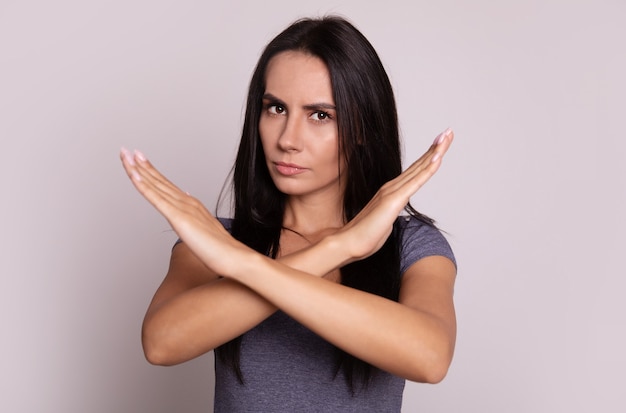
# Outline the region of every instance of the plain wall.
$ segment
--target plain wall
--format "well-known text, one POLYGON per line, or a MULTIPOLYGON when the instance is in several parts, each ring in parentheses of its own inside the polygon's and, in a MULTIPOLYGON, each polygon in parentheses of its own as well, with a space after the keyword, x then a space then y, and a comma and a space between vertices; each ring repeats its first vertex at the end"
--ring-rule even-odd
POLYGON ((460 262, 456 294, 459 328, 456 355, 447 378, 436 386, 407 383, 404 406, 405 412, 625 412, 623 389, 626 366, 623 291, 626 285, 621 258, 626 246, 626 145, 624 129, 626 82, 626 4, 622 1, 365 1, 359 0, 300 2, 130 0, 122 1, 0 1, 0 138, 2 259, 0 314, 2 318, 0 411, 13 412, 211 412, 213 385, 211 354, 176 367, 153 367, 144 360, 140 344, 140 328, 145 308, 166 271, 174 236, 164 220, 133 190, 118 161, 119 147, 140 148, 175 182, 213 207, 235 155, 248 80, 263 46, 296 17, 340 13, 355 23, 379 51, 396 91, 407 164, 425 150, 437 133, 450 125, 457 137, 439 173, 412 199, 418 209, 436 218, 447 234, 460 262))

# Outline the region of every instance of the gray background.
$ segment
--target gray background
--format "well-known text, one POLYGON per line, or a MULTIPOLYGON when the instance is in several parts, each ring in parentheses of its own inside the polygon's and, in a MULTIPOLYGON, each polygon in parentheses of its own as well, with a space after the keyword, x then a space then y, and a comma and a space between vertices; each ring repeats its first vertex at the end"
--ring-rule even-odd
POLYGON ((134 192, 117 160, 120 146, 142 149, 169 177, 212 207, 234 159, 249 76, 264 44, 298 16, 340 13, 351 19, 374 44, 387 68, 397 94, 407 163, 421 154, 439 131, 451 125, 458 136, 438 175, 412 199, 418 209, 437 218, 453 246, 460 264, 456 294, 459 328, 456 357, 446 380, 437 386, 407 384, 405 412, 623 412, 626 359, 625 306, 621 296, 626 283, 620 256, 625 250, 626 171, 624 130, 626 82, 626 4, 622 1, 402 1, 228 2, 148 0, 104 1, 0 1, 0 137, 2 260, 0 314, 2 318, 0 411, 9 412, 210 412, 213 382, 211 354, 170 369, 151 366, 143 359, 139 338, 140 324, 149 300, 164 275, 174 236, 163 219, 134 192))

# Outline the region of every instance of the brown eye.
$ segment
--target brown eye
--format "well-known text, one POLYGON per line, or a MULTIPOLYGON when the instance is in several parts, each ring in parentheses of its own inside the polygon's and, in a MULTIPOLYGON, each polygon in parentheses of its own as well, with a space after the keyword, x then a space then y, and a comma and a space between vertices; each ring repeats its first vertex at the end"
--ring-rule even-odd
POLYGON ((285 112, 285 108, 284 107, 280 105, 272 104, 273 105, 269 105, 267 109, 270 114, 279 115, 284 113, 285 112))
POLYGON ((311 114, 310 118, 315 121, 322 122, 320 121, 324 121, 330 118, 330 115, 326 112, 320 111, 318 111, 311 114))

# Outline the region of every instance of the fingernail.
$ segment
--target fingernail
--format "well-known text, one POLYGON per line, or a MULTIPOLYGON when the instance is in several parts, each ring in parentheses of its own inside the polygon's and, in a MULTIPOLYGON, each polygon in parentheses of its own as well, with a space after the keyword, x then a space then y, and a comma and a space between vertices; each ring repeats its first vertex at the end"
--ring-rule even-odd
POLYGON ((440 153, 438 152, 436 153, 435 153, 431 159, 431 163, 433 163, 437 161, 440 157, 440 153))
POLYGON ((146 162, 147 160, 146 156, 141 152, 139 150, 135 150, 134 153, 136 158, 141 162, 146 162))
POLYGON ((451 135, 452 131, 452 129, 451 128, 447 128, 436 138, 434 144, 437 145, 441 144, 447 137, 451 135))
POLYGON ((440 145, 443 140, 445 136, 444 137, 444 133, 440 133, 435 139, 433 143, 435 145, 440 145))
POLYGON ((141 176, 139 174, 136 170, 132 170, 134 171, 131 171, 131 176, 133 180, 138 181, 138 182, 142 180, 141 176))
POLYGON ((129 165, 134 166, 135 164, 135 162, 129 151, 126 148, 122 147, 121 150, 122 155, 124 158, 129 164, 129 165))

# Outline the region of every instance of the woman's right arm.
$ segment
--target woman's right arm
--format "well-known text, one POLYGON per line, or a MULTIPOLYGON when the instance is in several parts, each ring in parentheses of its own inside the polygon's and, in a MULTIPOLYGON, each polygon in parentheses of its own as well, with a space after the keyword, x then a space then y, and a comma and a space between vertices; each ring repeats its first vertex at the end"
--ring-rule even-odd
POLYGON ((248 288, 232 280, 219 277, 205 266, 190 250, 184 243, 180 243, 173 248, 169 268, 165 278, 155 294, 145 316, 142 329, 142 342, 145 356, 150 363, 160 365, 173 365, 192 359, 209 351, 250 329, 273 313, 277 309, 248 288))
MULTIPOLYGON (((150 363, 160 365, 173 365, 195 358, 244 333, 257 325, 275 312, 277 308, 252 290, 234 280, 220 277, 205 266, 191 251, 185 243, 179 243, 173 248, 169 267, 166 277, 152 299, 143 322, 142 341, 145 356, 150 363)), ((310 247, 277 259, 290 267, 321 277, 336 269, 331 263, 338 261, 329 258, 333 251, 322 251, 323 247, 319 245, 310 247)))

